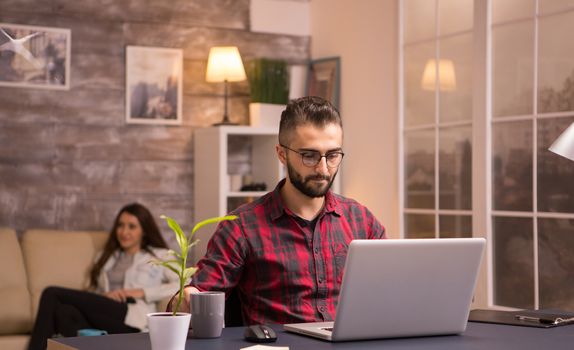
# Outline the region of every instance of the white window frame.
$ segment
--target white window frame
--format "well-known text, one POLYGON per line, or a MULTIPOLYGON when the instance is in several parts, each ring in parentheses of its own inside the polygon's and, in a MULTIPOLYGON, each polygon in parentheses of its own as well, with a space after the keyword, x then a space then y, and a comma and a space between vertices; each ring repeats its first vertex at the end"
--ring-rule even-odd
MULTIPOLYGON (((534 18, 534 56, 533 107, 532 114, 516 116, 492 117, 492 28, 490 0, 475 0, 473 16, 473 99, 472 122, 467 124, 472 125, 472 210, 441 210, 438 206, 438 176, 435 177, 435 209, 405 209, 405 177, 404 149, 405 131, 433 127, 435 131, 435 175, 438 173, 438 129, 450 125, 446 123, 438 124, 438 113, 439 109, 438 92, 435 96, 435 124, 405 129, 404 82, 404 0, 399 0, 399 80, 398 84, 399 94, 399 178, 400 232, 401 238, 405 238, 405 214, 435 214, 435 236, 438 236, 439 214, 465 214, 472 213, 472 237, 485 237, 488 241, 484 262, 482 267, 476 292, 474 306, 507 309, 512 308, 494 304, 493 220, 495 216, 532 218, 533 222, 534 266, 534 308, 539 309, 538 233, 538 218, 574 219, 574 213, 551 213, 538 211, 537 154, 537 120, 552 118, 574 116, 574 111, 553 113, 537 113, 538 65, 538 28, 540 19, 556 15, 556 13, 539 14, 537 0, 534 18), (496 211, 492 209, 493 192, 492 183, 492 124, 511 120, 530 120, 533 125, 533 167, 533 208, 532 212, 496 211)), ((432 39, 436 43, 442 39, 462 32, 440 36, 437 29, 432 39)), ((435 19, 438 23, 438 10, 435 19)), ((505 24, 497 23, 495 27, 505 24)))

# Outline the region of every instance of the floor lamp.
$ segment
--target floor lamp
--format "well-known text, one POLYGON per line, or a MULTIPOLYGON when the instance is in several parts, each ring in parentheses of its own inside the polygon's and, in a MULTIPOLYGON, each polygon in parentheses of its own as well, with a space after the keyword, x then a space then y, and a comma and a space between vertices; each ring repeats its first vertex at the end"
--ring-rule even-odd
POLYGON ((237 123, 230 122, 228 114, 228 82, 234 82, 246 80, 246 76, 243 64, 237 47, 231 46, 226 47, 212 47, 210 50, 207 66, 206 79, 207 82, 224 82, 224 111, 223 120, 219 123, 214 124, 215 126, 226 125, 237 125, 237 123))

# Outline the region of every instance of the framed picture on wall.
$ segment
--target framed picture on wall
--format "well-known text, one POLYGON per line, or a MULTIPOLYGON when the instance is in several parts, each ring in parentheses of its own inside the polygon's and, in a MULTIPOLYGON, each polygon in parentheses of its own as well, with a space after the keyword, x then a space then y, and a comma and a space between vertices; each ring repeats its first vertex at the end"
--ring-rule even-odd
POLYGON ((132 124, 152 124, 179 125, 182 121, 182 78, 183 53, 181 49, 133 46, 127 46, 126 55, 126 122, 132 124))
POLYGON ((317 96, 322 97, 331 102, 335 107, 339 108, 339 96, 340 74, 340 57, 329 57, 310 61, 308 69, 306 94, 310 96, 317 96))
POLYGON ((68 90, 70 86, 70 68, 71 34, 70 29, 0 23, 0 86, 25 87, 55 89, 68 90))

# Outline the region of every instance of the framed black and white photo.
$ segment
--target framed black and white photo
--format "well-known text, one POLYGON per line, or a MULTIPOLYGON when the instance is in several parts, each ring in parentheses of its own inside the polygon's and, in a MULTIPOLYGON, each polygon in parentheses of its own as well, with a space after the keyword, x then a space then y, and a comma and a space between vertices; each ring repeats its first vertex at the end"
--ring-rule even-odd
POLYGON ((180 125, 182 120, 182 77, 183 53, 181 49, 132 46, 127 46, 126 55, 126 122, 133 124, 151 124, 180 125))
POLYGON ((70 29, 0 23, 0 86, 25 87, 55 89, 68 90, 70 86, 70 69, 71 33, 70 29))
POLYGON ((331 102, 335 107, 339 108, 339 96, 340 74, 340 57, 329 57, 310 61, 308 70, 306 95, 311 96, 316 96, 321 97, 331 102))

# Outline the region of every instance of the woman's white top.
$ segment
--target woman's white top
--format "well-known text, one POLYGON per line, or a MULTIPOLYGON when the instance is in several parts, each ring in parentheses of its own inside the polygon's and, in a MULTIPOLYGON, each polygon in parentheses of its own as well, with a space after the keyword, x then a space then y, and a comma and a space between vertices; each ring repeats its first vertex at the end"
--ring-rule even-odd
MULTIPOLYGON (((178 276, 170 270, 162 266, 150 263, 151 260, 158 259, 165 259, 168 253, 168 249, 156 248, 151 249, 155 256, 145 250, 141 250, 134 255, 133 262, 131 266, 127 268, 122 289, 143 289, 144 293, 144 299, 137 298, 135 303, 127 304, 128 309, 124 323, 129 326, 137 328, 143 331, 147 330, 147 319, 146 315, 153 312, 157 312, 157 302, 175 294, 179 287, 178 276)), ((102 294, 110 291, 108 276, 108 272, 115 264, 121 252, 116 250, 110 257, 103 267, 98 278, 98 287, 96 292, 102 294)))

